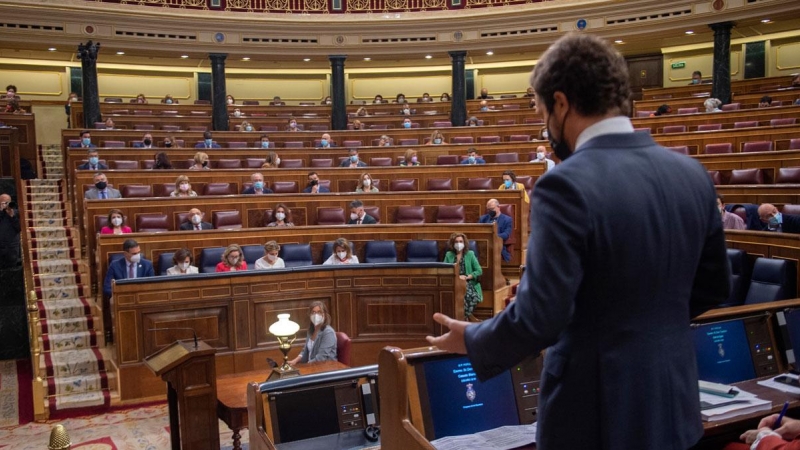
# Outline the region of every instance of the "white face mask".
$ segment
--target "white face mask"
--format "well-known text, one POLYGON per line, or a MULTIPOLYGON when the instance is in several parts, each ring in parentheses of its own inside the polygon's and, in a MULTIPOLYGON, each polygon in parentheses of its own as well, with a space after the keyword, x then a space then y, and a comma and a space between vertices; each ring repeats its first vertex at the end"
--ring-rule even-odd
POLYGON ((313 313, 310 317, 311 318, 311 322, 316 326, 320 325, 324 322, 324 318, 322 314, 317 313, 313 313))
POLYGON ((344 260, 346 258, 347 254, 345 251, 339 251, 341 252, 337 252, 337 255, 340 260, 344 260))
POLYGON ((227 99, 227 103, 228 105, 232 105, 234 103, 233 99, 227 99))
POLYGON ((276 219, 281 221, 285 219, 285 214, 279 212, 275 214, 276 219))
POLYGON ((122 223, 122 219, 118 217, 116 217, 112 218, 112 221, 111 221, 114 226, 120 226, 122 223))
POLYGON ((137 255, 132 255, 130 260, 132 264, 137 264, 139 263, 141 259, 141 255, 139 254, 135 254, 137 255))
POLYGON ((351 213, 350 215, 350 219, 353 220, 357 220, 358 218, 358 214, 356 213, 351 213))
POLYGON ((363 181, 363 185, 368 187, 369 186, 371 185, 371 180, 369 179, 364 179, 363 181))
POLYGON ((537 159, 540 160, 544 160, 545 158, 545 153, 541 152, 537 152, 537 159))
POLYGON ((267 254, 266 257, 268 261, 273 262, 277 259, 277 256, 272 254, 267 254))
POLYGON ((464 248, 464 243, 462 242, 458 242, 454 244, 454 246, 456 251, 461 252, 464 248))
POLYGON ((179 187, 180 187, 180 190, 185 192, 189 190, 189 184, 187 183, 181 183, 179 187))
POLYGON ((181 270, 185 271, 189 269, 190 263, 184 262, 180 264, 180 266, 181 270))
POLYGON ((280 158, 276 158, 275 163, 278 167, 280 165, 281 161, 281 159, 280 158))
POLYGON ((193 215, 191 220, 193 224, 200 224, 202 220, 202 216, 198 214, 194 214, 196 215, 193 215))
POLYGON ((241 114, 240 109, 239 111, 238 109, 234 111, 233 115, 238 118, 239 116, 240 118, 241 114))

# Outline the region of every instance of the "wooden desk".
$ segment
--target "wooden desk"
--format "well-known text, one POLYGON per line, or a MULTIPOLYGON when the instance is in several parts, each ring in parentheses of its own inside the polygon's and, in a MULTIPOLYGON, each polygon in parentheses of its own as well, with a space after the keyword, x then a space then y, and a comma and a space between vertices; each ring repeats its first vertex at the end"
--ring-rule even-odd
MULTIPOLYGON (((248 426, 247 397, 247 386, 249 382, 263 382, 270 375, 270 370, 257 370, 247 372, 224 375, 217 378, 217 417, 224 421, 233 432, 233 450, 241 450, 241 436, 240 431, 248 426)), ((301 363, 294 366, 300 371, 301 376, 315 373, 333 371, 349 367, 338 361, 324 361, 311 363, 301 363)))

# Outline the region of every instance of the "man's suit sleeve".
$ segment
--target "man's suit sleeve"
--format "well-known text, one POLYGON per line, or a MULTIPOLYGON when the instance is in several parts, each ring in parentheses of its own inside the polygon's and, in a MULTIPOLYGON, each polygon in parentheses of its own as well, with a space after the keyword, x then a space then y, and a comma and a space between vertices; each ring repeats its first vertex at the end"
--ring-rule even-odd
POLYGON ((143 277, 151 277, 155 276, 153 264, 149 261, 144 261, 143 266, 143 277))
POLYGON ((512 219, 509 217, 504 215, 497 221, 498 227, 498 235, 504 242, 510 237, 512 230, 512 219))
POLYGON ((591 209, 584 198, 571 181, 556 172, 540 179, 534 192, 532 210, 538 212, 531 216, 531 228, 538 231, 530 234, 526 262, 526 269, 519 284, 516 301, 494 318, 466 327, 465 338, 468 355, 479 379, 486 380, 506 370, 526 357, 554 344, 571 319, 574 308, 574 299, 583 279, 584 271, 582 263, 588 250, 587 240, 591 230, 589 221, 572 219, 585 216, 591 209))
POLYGON ((111 284, 112 280, 116 278, 115 275, 115 268, 117 264, 114 263, 109 266, 106 275, 104 282, 103 289, 105 295, 110 296, 111 294, 111 284))
POLYGON ((693 283, 690 302, 690 311, 692 318, 723 303, 729 297, 730 289, 730 269, 728 260, 723 226, 716 208, 716 198, 712 190, 707 196, 714 201, 712 209, 709 199, 708 228, 705 241, 693 283))

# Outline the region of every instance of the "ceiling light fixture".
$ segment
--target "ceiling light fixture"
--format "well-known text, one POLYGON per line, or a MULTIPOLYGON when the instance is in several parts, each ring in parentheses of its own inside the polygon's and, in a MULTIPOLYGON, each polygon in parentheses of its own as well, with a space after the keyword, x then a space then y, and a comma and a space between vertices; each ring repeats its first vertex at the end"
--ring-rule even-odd
POLYGON ((309 62, 312 60, 309 58, 304 58, 303 61, 305 62, 309 62))
POLYGON ((116 55, 125 55, 125 52, 123 51, 118 51, 117 50, 116 55))
POLYGON ((249 61, 252 59, 249 57, 244 57, 243 56, 242 61, 249 61))
POLYGON ((617 44, 623 44, 624 42, 623 40, 620 39, 613 41, 617 44))
POLYGON ((766 18, 761 20, 761 23, 770 23, 772 22, 771 19, 766 18))
POLYGON ((181 55, 180 58, 184 59, 188 59, 189 57, 189 55, 181 55))
POLYGON ((432 55, 427 55, 426 54, 425 59, 432 59, 432 55))
POLYGON ((53 51, 57 51, 57 48, 53 47, 51 47, 47 49, 49 50, 47 51, 55 52, 53 51))
POLYGON ((694 31, 690 30, 688 30, 684 33, 687 35, 693 35, 694 33, 694 31))
POLYGON ((364 57, 363 60, 366 61, 371 61, 371 58, 369 57, 364 57))
POLYGON ((490 50, 486 52, 486 55, 490 56, 494 55, 494 52, 490 50))

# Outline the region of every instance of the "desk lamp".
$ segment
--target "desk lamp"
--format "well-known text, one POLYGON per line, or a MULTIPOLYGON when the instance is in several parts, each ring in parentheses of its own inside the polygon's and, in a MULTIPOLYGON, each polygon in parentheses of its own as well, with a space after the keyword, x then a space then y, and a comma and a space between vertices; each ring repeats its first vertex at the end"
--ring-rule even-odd
POLYGON ((271 325, 268 330, 270 334, 274 335, 277 339, 279 343, 279 347, 284 356, 283 365, 279 367, 274 368, 268 380, 274 380, 292 377, 300 375, 299 371, 291 366, 288 362, 288 354, 292 344, 296 338, 296 334, 299 330, 299 325, 293 321, 289 320, 290 314, 287 313, 283 314, 278 314, 278 321, 271 325))

